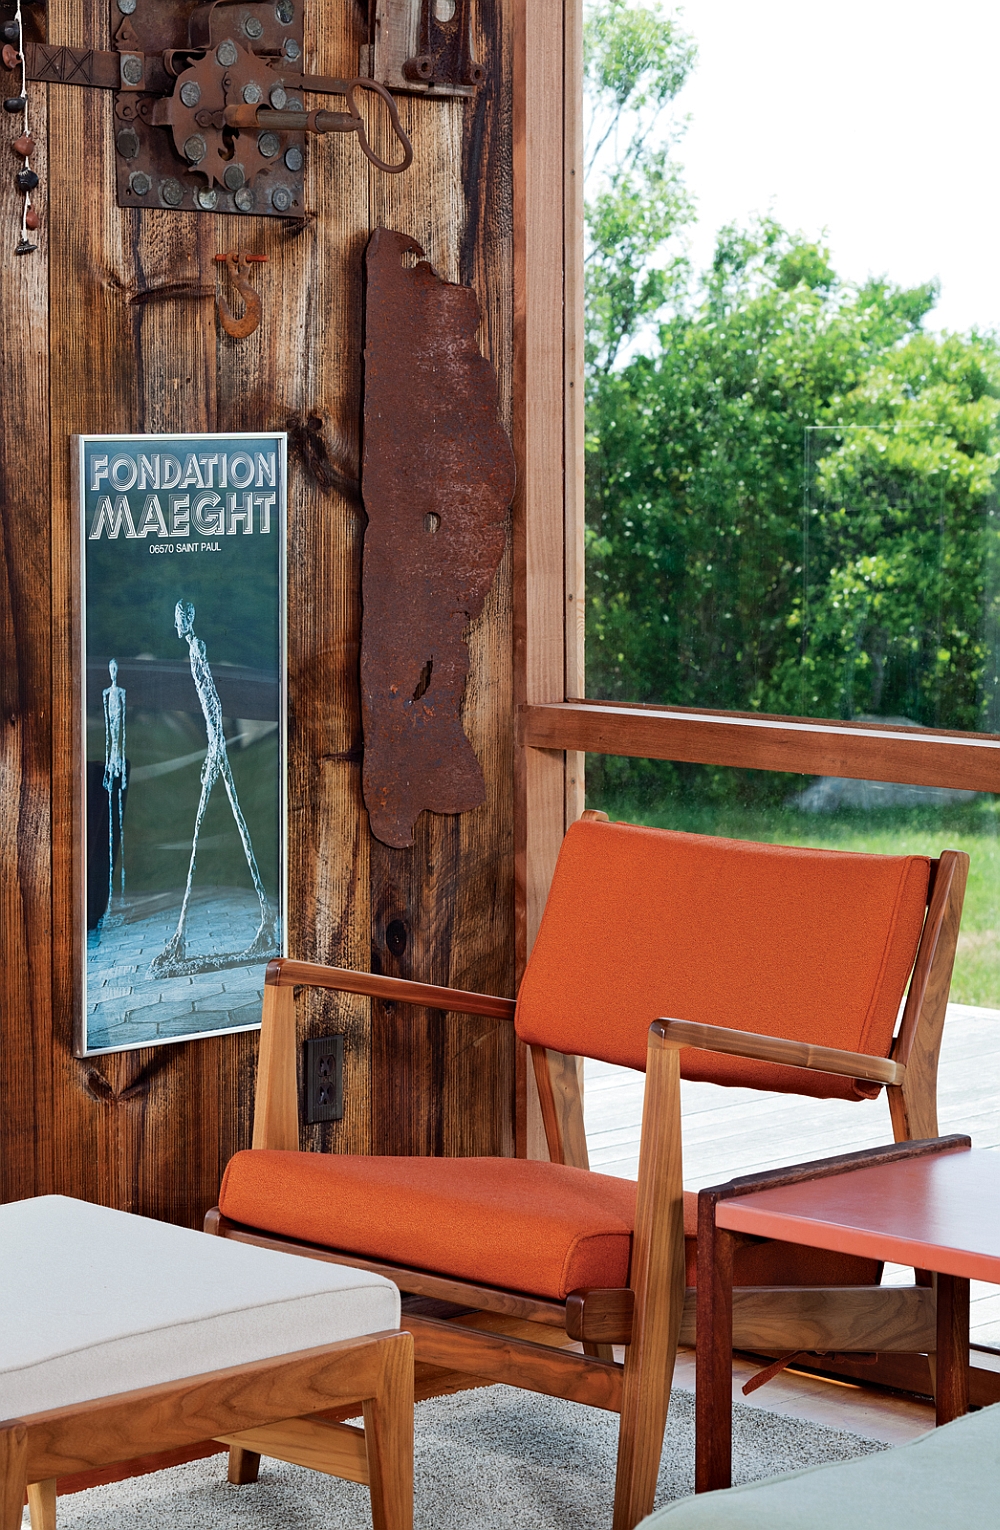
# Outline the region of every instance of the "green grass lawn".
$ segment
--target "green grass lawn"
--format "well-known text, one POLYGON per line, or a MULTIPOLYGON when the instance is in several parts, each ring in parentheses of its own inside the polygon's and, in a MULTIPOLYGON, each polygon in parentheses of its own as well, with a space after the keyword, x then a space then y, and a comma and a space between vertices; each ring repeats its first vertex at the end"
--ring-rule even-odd
POLYGON ((749 806, 736 803, 700 802, 688 796, 633 794, 620 790, 588 793, 588 806, 602 808, 614 819, 686 831, 781 844, 889 854, 923 853, 934 855, 947 848, 966 851, 970 857, 970 873, 951 995, 953 1001, 1000 1009, 1000 802, 986 795, 969 805, 872 810, 843 809, 831 814, 810 814, 789 806, 749 806))

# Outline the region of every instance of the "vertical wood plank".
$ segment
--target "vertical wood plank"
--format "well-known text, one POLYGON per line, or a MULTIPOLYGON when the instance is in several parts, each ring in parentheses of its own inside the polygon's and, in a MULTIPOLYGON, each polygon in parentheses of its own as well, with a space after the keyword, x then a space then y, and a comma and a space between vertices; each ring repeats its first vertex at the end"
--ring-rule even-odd
MULTIPOLYGON (((470 668, 462 719, 484 771, 488 798, 482 807, 459 817, 422 813, 411 850, 395 850, 372 840, 372 969, 454 986, 512 993, 512 838, 509 561, 505 558, 481 615, 469 630, 470 668)), ((473 284, 483 312, 481 343, 497 370, 504 413, 510 399, 510 226, 497 207, 510 183, 509 141, 500 108, 508 83, 506 34, 497 24, 484 51, 490 75, 475 101, 436 102, 414 99, 400 103, 401 116, 414 144, 415 162, 427 166, 420 179, 372 177, 372 225, 398 229, 417 239, 440 276, 473 284), (437 169, 429 173, 437 141, 437 169)), ((503 1154, 513 1151, 514 1049, 510 1028, 468 1017, 404 1008, 376 1000, 373 1009, 373 1148, 380 1153, 503 1154)), ((502 14, 491 10, 479 25, 502 14)))
MULTIPOLYGON (((564 348, 565 362, 564 407, 565 503, 565 696, 569 698, 586 696, 585 661, 586 588, 585 583, 585 515, 584 228, 583 29, 583 0, 565 0, 564 83, 564 348)), ((577 820, 585 809, 585 752, 566 751, 566 826, 577 820)))
POLYGON ((49 403, 48 294, 48 252, 50 245, 50 199, 47 192, 46 131, 47 89, 29 85, 31 118, 38 148, 33 162, 42 180, 37 202, 43 219, 36 253, 18 258, 13 255, 20 228, 22 198, 11 175, 0 176, 0 246, 4 277, 0 285, 0 355, 4 385, 0 391, 0 636, 3 658, 0 670, 0 915, 4 952, 0 981, 3 1040, 0 1050, 0 1086, 4 1103, 0 1118, 0 1185, 7 1198, 31 1195, 51 1177, 51 1144, 35 1142, 36 1124, 48 1120, 52 1108, 48 1037, 51 1006, 51 608, 50 481, 46 447, 49 403))
MULTIPOLYGON (((575 325, 580 301, 576 276, 564 290, 568 230, 575 235, 577 186, 567 195, 567 171, 577 164, 575 83, 567 105, 566 60, 578 50, 576 0, 543 0, 529 6, 522 1, 516 12, 514 72, 514 194, 515 384, 514 437, 520 477, 514 525, 515 648, 515 705, 566 695, 568 653, 566 638, 567 574, 576 578, 575 491, 567 488, 566 454, 568 441, 576 439, 576 406, 564 409, 568 367, 574 376, 579 366, 575 325), (571 565, 567 565, 566 517, 573 516, 574 539, 571 565), (563 146, 568 127, 573 132, 568 165, 563 146), (573 337, 571 356, 567 355, 567 328, 573 337), (567 22, 565 6, 575 8, 567 22)), ((563 752, 518 748, 515 758, 516 806, 515 826, 516 948, 519 974, 533 942, 565 828, 567 807, 566 760, 563 752)), ((522 1089, 519 1095, 518 1150, 536 1158, 546 1156, 540 1112, 530 1072, 522 1063, 522 1089)), ((574 673, 579 661, 578 643, 573 643, 574 673)), ((579 782, 579 767, 569 773, 579 782)))

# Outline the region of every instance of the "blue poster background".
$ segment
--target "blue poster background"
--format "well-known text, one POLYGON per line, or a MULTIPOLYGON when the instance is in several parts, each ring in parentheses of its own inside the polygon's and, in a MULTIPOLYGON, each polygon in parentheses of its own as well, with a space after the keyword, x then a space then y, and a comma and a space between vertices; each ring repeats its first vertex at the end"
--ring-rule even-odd
POLYGON ((259 1024, 265 962, 284 950, 284 547, 286 512, 286 439, 282 434, 80 438, 87 927, 82 1051, 88 1053, 143 1046, 259 1024))

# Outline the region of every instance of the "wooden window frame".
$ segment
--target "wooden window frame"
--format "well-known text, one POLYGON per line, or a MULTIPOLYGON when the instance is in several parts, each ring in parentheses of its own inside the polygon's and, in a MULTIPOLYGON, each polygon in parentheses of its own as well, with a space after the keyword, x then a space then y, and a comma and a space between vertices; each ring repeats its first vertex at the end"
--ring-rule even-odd
MULTIPOLYGON (((519 479, 514 518, 515 875, 517 963, 519 976, 536 933, 562 837, 584 807, 584 762, 586 752, 1000 792, 1000 735, 579 699, 584 693, 583 64, 583 0, 514 0, 514 437, 519 479)), ((545 1157, 534 1085, 522 1057, 519 1088, 518 1151, 545 1157)))

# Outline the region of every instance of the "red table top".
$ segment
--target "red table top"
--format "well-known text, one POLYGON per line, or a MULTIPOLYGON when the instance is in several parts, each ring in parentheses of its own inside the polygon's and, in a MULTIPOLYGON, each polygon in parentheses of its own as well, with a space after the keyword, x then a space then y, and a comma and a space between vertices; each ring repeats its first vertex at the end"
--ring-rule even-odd
POLYGON ((846 1252, 988 1282, 1000 1282, 1000 1151, 962 1149, 940 1154, 862 1168, 824 1179, 802 1182, 718 1202, 715 1221, 719 1227, 835 1251, 846 1252))

